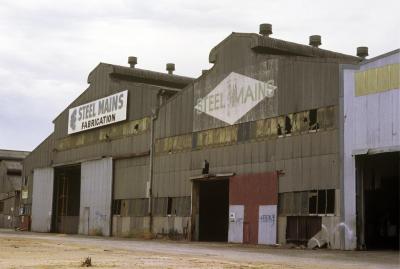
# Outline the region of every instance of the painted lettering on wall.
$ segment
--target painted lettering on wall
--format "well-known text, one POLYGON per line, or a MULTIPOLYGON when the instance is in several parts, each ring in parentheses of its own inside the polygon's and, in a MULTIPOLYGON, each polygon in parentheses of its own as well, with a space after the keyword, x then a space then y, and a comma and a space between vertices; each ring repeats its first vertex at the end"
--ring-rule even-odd
POLYGON ((273 98, 278 87, 274 85, 274 80, 270 80, 266 82, 257 80, 237 73, 232 72, 213 89, 207 96, 198 99, 194 108, 198 114, 205 113, 229 124, 233 124, 236 122, 265 98, 273 98))

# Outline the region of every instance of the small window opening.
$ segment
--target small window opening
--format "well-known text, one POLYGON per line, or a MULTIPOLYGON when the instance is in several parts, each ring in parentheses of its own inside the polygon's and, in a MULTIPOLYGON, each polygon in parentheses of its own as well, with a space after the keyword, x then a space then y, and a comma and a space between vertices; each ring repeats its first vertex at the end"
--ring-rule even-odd
POLYGON ((1 214, 4 210, 4 202, 2 201, 0 201, 0 212, 1 214))
POLYGON ((21 174, 22 174, 20 170, 9 169, 8 171, 7 169, 7 175, 12 176, 21 176, 21 174))
POLYGON ((318 214, 325 214, 326 212, 326 190, 318 190, 318 199, 317 203, 318 209, 318 214))
POLYGON ((327 206, 326 213, 329 214, 334 214, 335 208, 335 191, 334 189, 330 189, 328 190, 327 191, 327 206))
POLYGON ((168 197, 167 200, 167 215, 171 215, 172 213, 172 197, 168 197))
POLYGON ((309 196, 309 214, 316 214, 317 212, 317 191, 310 191, 309 196))
POLYGON ((136 132, 137 131, 139 130, 139 124, 135 124, 134 128, 136 132))
POLYGON ((209 172, 209 162, 206 160, 204 160, 202 168, 202 174, 208 174, 209 172))
POLYGON ((121 213, 121 200, 113 200, 112 211, 113 215, 120 215, 121 213))
POLYGON ((278 122, 277 127, 277 132, 278 136, 279 136, 283 135, 282 128, 278 122))
POLYGON ((317 110, 315 109, 309 111, 309 130, 315 130, 319 129, 319 125, 317 121, 317 110))
POLYGON ((292 131, 292 124, 291 120, 287 115, 285 118, 285 134, 290 134, 292 131))

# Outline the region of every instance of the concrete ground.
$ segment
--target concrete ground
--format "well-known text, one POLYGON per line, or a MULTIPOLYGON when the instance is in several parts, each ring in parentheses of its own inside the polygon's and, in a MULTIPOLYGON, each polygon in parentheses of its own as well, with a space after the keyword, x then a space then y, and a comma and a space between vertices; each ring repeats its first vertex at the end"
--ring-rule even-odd
POLYGON ((321 250, 288 249, 259 246, 251 246, 217 243, 177 242, 153 240, 121 239, 111 238, 62 235, 58 234, 45 234, 0 230, 0 268, 78 268, 86 257, 91 257, 93 268, 268 268, 275 269, 290 268, 294 269, 311 268, 319 269, 324 268, 400 268, 399 251, 343 251, 321 250))

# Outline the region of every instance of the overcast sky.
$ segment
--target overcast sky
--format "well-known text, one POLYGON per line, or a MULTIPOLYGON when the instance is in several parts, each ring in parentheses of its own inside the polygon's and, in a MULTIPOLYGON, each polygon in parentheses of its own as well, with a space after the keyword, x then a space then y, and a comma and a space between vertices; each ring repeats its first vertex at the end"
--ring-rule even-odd
POLYGON ((26 150, 32 150, 53 131, 52 120, 87 87, 87 75, 100 62, 127 66, 127 56, 138 56, 138 67, 164 72, 166 62, 175 62, 176 74, 196 77, 200 75, 202 69, 209 68, 208 57, 210 49, 232 32, 258 32, 259 24, 265 22, 273 24, 273 37, 306 44, 310 35, 319 33, 322 37, 322 48, 355 55, 356 46, 368 46, 371 57, 396 49, 400 47, 400 24, 399 19, 400 1, 353 1, 349 0, 321 1, 282 0, 242 1, 176 1, 172 0, 160 1, 124 1, 120 0, 100 1, 80 1, 0 0, 0 148, 26 150))

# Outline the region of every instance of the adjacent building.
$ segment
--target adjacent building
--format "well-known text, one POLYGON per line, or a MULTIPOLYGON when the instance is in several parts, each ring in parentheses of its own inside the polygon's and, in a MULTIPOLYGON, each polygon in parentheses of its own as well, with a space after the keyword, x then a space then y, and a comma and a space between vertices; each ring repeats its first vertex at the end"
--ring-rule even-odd
POLYGON ((23 184, 22 179, 22 161, 30 152, 22 151, 6 150, 0 149, 0 228, 11 228, 20 227, 21 217, 24 212, 20 212, 20 203, 21 195, 27 195, 28 190, 22 188, 23 184))
MULTIPOLYGON (((350 143, 354 126, 347 118, 365 116, 370 114, 351 114, 359 97, 367 99, 372 92, 352 83, 351 79, 362 84, 361 73, 384 60, 364 60, 364 53, 354 56, 321 49, 321 36, 311 36, 309 46, 272 38, 272 25, 262 23, 259 33, 232 33, 210 51, 209 60, 213 66, 196 79, 174 75, 174 64, 167 64, 168 74, 135 68, 136 57, 129 57, 130 67, 100 63, 88 76, 89 87, 54 120, 54 132, 25 159, 23 175, 30 193, 22 202, 31 213, 33 231, 125 236, 152 236, 191 240, 264 244, 291 243, 340 249, 354 249, 363 245, 356 212, 355 165, 358 154, 381 152, 379 147, 350 143)), ((378 90, 377 94, 391 94, 399 100, 398 57, 392 55, 390 71, 390 89, 378 90)), ((393 103, 391 123, 394 144, 383 146, 398 155, 398 104, 393 103)), ((393 159, 393 182, 399 182, 398 157, 393 159)), ((377 77, 388 73, 377 71, 377 77)), ((387 130, 382 127, 382 133, 388 136, 387 130)))
POLYGON ((341 146, 343 162, 341 173, 343 194, 341 200, 344 206, 342 218, 345 238, 344 248, 377 248, 382 247, 399 248, 399 211, 400 137, 400 50, 396 50, 362 62, 357 65, 342 65, 341 108, 341 124, 343 131, 341 141, 341 146))

